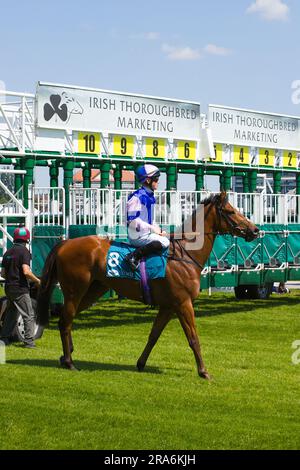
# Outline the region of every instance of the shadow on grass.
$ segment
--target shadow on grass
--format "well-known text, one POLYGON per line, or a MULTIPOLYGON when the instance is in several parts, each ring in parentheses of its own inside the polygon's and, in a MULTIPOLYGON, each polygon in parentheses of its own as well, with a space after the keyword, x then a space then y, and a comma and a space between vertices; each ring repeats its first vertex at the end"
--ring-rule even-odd
MULTIPOLYGON (((87 371, 93 372, 97 370, 100 371, 123 371, 140 373, 135 365, 103 363, 99 362, 81 361, 79 360, 74 362, 75 366, 82 372, 87 371)), ((16 359, 12 360, 6 360, 7 364, 22 365, 51 368, 58 368, 64 370, 60 365, 58 360, 30 359, 16 359)), ((162 372, 159 368, 155 367, 148 367, 148 365, 142 373, 158 374, 162 374, 162 372)))
MULTIPOLYGON (((152 309, 140 303, 136 303, 126 300, 111 299, 107 301, 101 301, 90 310, 83 312, 76 316, 73 329, 88 329, 117 326, 145 324, 149 324, 149 329, 158 311, 158 308, 152 309)), ((258 309, 278 309, 288 307, 300 306, 300 297, 296 296, 273 296, 268 300, 236 300, 234 295, 225 294, 221 296, 217 296, 207 297, 200 294, 194 303, 195 313, 197 318, 221 315, 245 313, 246 314, 258 309)), ((48 328, 53 330, 57 330, 57 321, 53 318, 48 328)))
POLYGON ((254 310, 261 309, 273 309, 271 310, 287 307, 292 307, 298 305, 300 306, 300 298, 298 297, 283 296, 273 297, 267 300, 237 300, 235 297, 225 296, 221 298, 215 297, 201 299, 201 295, 200 294, 194 305, 196 317, 205 317, 228 314, 248 313, 254 310))

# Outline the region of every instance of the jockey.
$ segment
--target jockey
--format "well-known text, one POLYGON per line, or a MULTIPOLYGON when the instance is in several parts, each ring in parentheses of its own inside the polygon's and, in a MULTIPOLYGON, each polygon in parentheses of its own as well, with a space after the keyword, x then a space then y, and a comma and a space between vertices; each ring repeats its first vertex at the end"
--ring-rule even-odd
POLYGON ((161 231, 161 228, 153 222, 154 206, 156 200, 154 196, 154 192, 157 188, 160 175, 160 171, 156 166, 149 164, 145 164, 137 169, 136 174, 138 180, 142 185, 139 189, 130 195, 127 202, 127 215, 128 237, 131 244, 137 248, 135 251, 127 255, 125 259, 129 264, 132 270, 137 269, 142 258, 150 254, 159 253, 165 248, 169 247, 169 242, 166 231, 161 231))

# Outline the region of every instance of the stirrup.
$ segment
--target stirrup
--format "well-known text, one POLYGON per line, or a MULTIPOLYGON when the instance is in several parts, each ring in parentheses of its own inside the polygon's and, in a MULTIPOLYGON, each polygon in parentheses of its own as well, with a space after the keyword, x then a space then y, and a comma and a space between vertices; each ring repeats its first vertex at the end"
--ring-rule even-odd
POLYGON ((135 259, 135 257, 130 254, 125 257, 125 260, 129 265, 132 270, 135 271, 139 268, 140 262, 140 260, 135 259))

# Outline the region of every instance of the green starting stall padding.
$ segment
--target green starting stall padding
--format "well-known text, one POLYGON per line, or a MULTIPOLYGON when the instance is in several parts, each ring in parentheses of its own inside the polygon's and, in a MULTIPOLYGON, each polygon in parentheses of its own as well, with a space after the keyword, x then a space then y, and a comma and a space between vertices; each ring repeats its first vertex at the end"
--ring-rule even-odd
MULTIPOLYGON (((64 238, 65 234, 65 230, 63 226, 36 226, 33 228, 32 241, 32 270, 37 276, 41 275, 47 257, 52 248, 64 238)), ((51 303, 63 303, 63 297, 60 288, 55 288, 52 296, 51 303)))
POLYGON ((104 237, 110 236, 114 236, 120 240, 124 240, 127 239, 127 227, 119 225, 113 228, 113 230, 109 230, 107 226, 89 225, 70 225, 69 230, 69 238, 76 238, 91 235, 96 235, 104 237))
POLYGON ((267 283, 278 282, 284 282, 288 280, 300 280, 300 224, 295 224, 287 226, 272 224, 267 224, 259 227, 263 236, 249 243, 241 238, 233 237, 229 235, 218 236, 215 241, 212 252, 206 266, 210 270, 201 278, 201 288, 205 289, 209 287, 234 287, 240 285, 263 285, 267 283))

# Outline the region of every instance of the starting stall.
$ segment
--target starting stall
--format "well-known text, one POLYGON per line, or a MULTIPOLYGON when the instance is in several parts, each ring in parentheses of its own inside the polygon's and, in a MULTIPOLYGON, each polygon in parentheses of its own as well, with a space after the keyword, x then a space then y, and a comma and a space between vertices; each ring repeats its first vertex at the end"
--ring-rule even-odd
POLYGON ((218 176, 221 190, 226 190, 233 205, 260 227, 260 238, 250 243, 229 235, 217 237, 211 256, 201 275, 201 287, 235 287, 237 296, 255 298, 269 296, 273 283, 300 279, 300 119, 296 117, 211 105, 207 114, 202 114, 199 103, 39 82, 35 94, 0 92, 0 224, 1 254, 11 242, 12 232, 16 226, 26 224, 32 233, 33 271, 40 275, 48 251, 63 238, 97 234, 126 239, 126 200, 132 189, 122 189, 122 170, 134 171, 139 164, 147 162, 156 164, 166 176, 166 189, 157 193, 156 222, 167 228, 180 226, 182 222, 209 193, 205 186, 205 175, 218 176), (194 186, 188 191, 177 190, 178 174, 194 175, 194 186), (37 173, 41 167, 48 169, 49 183, 42 188, 36 184, 37 173), (91 184, 91 174, 94 169, 100 170, 99 187, 91 184), (75 170, 82 170, 83 186, 75 185, 73 178, 75 170), (282 184, 288 174, 290 183, 287 193, 283 191, 282 184), (262 176, 269 183, 262 186, 258 183, 262 176))

